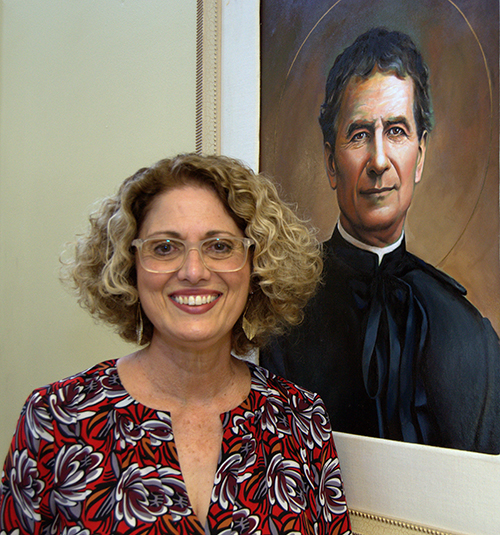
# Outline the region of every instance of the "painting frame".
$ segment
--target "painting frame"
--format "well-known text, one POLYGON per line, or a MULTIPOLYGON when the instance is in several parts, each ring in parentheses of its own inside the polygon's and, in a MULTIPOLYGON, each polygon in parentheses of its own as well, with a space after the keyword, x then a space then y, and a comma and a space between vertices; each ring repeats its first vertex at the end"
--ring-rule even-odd
MULTIPOLYGON (((491 535, 500 524, 500 514, 495 498, 499 496, 500 456, 496 456, 385 440, 341 433, 334 433, 341 464, 354 533, 360 534, 425 533, 436 535, 491 535)), ((197 57, 196 151, 203 153, 221 153, 242 159, 257 171, 259 166, 259 131, 260 89, 259 46, 260 0, 233 0, 227 3, 216 0, 198 0, 197 57)))

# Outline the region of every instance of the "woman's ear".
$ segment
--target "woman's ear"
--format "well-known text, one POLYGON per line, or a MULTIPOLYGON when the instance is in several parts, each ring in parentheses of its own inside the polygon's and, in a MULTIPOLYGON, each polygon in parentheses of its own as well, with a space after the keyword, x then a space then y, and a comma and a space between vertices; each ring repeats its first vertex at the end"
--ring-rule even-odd
POLYGON ((326 172, 331 186, 334 191, 337 186, 337 182, 335 169, 334 152, 329 142, 325 142, 324 147, 324 159, 326 172))

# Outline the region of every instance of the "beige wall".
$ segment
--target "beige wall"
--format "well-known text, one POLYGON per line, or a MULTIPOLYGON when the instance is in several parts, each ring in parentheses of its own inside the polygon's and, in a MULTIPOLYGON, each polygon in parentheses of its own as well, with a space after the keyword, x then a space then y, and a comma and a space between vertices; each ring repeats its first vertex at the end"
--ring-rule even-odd
POLYGON ((195 56, 196 0, 3 0, 0 6, 0 306, 0 457, 3 462, 22 405, 32 389, 76 372, 104 359, 120 356, 135 349, 104 327, 95 324, 58 282, 58 257, 65 242, 84 226, 91 202, 114 191, 120 182, 140 167, 177 152, 194 150, 195 56))

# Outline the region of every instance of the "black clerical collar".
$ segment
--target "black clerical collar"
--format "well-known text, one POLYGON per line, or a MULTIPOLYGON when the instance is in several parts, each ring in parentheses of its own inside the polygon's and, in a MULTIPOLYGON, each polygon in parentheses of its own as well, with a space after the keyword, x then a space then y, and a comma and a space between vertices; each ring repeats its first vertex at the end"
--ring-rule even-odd
POLYGON ((355 247, 376 254, 378 258, 378 264, 380 265, 385 255, 394 251, 401 245, 404 239, 404 229, 399 239, 394 243, 390 245, 383 247, 378 247, 369 245, 362 242, 358 240, 349 234, 343 227, 339 219, 337 226, 339 232, 343 239, 355 247))
POLYGON ((403 235, 401 242, 396 245, 396 248, 389 253, 388 248, 383 248, 385 253, 379 264, 379 257, 375 252, 358 247, 343 237, 337 225, 331 238, 325 245, 328 256, 332 255, 350 268, 357 272, 372 276, 379 272, 399 272, 404 266, 406 254, 405 240, 403 235))

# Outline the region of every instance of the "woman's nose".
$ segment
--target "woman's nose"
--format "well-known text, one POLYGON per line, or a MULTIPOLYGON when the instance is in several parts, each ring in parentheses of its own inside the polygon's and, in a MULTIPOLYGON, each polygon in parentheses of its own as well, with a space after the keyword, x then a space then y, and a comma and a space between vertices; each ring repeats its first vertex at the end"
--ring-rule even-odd
POLYGON ((196 248, 192 248, 187 251, 184 262, 178 272, 179 278, 188 280, 192 282, 196 282, 199 280, 209 278, 210 272, 203 262, 200 251, 196 248))

